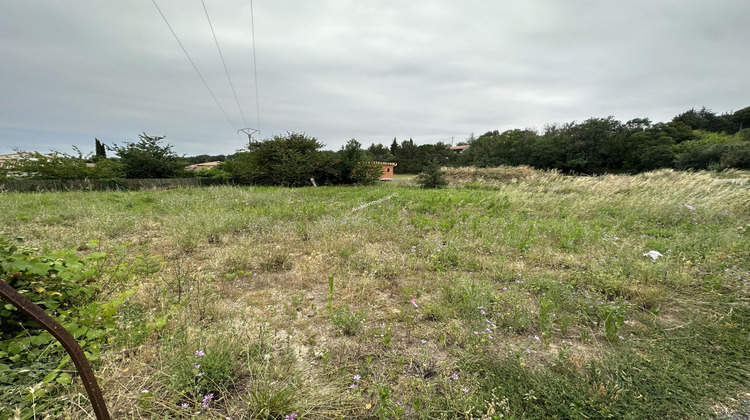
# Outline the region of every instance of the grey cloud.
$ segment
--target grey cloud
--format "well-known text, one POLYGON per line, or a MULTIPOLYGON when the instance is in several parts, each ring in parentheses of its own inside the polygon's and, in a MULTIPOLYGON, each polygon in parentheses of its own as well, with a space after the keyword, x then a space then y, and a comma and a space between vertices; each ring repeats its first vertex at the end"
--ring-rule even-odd
MULTIPOLYGON (((743 21, 750 11, 750 4, 728 0, 709 2, 675 0, 618 2, 537 0, 522 2, 453 1, 371 2, 256 0, 254 4, 262 137, 289 131, 306 131, 336 150, 352 136, 366 144, 413 137, 417 142, 432 142, 497 129, 522 128, 610 115, 623 120, 641 116, 664 121, 691 107, 706 105, 720 112, 745 107, 750 86, 744 43, 750 36, 750 28, 743 21)), ((157 1, 235 126, 228 124, 150 2, 42 1, 8 3, 0 19, 0 152, 14 148, 67 150, 72 143, 91 150, 94 136, 109 143, 136 139, 139 132, 166 136, 180 153, 231 153, 246 141, 234 131, 245 125, 237 109, 200 3, 169 0, 157 1)), ((249 1, 205 1, 249 126, 257 126, 249 1)))

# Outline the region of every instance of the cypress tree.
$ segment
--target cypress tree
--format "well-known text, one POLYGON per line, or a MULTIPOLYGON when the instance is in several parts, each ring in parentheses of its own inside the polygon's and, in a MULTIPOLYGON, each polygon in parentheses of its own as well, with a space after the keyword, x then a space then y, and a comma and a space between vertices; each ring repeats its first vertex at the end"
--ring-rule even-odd
POLYGON ((399 144, 397 143, 397 139, 394 137, 393 141, 390 147, 390 151, 392 155, 396 155, 399 148, 399 144))
POLYGON ((105 147, 99 140, 95 138, 95 159, 98 160, 102 159, 106 159, 106 151, 105 147))

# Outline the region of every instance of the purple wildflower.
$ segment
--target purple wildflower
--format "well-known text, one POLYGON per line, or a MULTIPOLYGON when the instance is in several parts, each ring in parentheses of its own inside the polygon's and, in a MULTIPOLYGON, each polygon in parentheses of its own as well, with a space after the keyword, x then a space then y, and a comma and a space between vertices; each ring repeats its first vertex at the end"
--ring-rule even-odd
POLYGON ((208 408, 212 399, 214 398, 214 394, 212 393, 208 393, 210 394, 205 395, 202 401, 202 407, 204 408, 208 408))

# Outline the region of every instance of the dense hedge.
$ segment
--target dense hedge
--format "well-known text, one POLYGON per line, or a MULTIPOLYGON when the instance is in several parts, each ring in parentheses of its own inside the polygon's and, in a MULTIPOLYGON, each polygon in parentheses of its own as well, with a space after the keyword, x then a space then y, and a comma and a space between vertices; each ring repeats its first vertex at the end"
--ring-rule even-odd
POLYGON ((99 191, 116 190, 134 190, 158 188, 163 189, 180 187, 222 185, 231 182, 226 180, 206 178, 168 178, 164 179, 87 179, 57 180, 13 179, 0 180, 0 192, 25 192, 58 191, 91 190, 99 191))

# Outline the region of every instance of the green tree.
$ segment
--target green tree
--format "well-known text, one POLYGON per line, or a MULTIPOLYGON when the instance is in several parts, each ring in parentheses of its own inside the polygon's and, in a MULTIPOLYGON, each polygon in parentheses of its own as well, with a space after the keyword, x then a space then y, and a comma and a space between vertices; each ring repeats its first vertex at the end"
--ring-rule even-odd
POLYGON ((497 130, 488 132, 473 140, 470 144, 471 146, 458 156, 456 160, 460 163, 469 164, 480 167, 488 167, 504 165, 527 165, 531 164, 530 156, 529 152, 537 139, 537 134, 531 130, 523 130, 515 129, 499 133, 497 130))
POLYGON ((375 160, 382 161, 386 161, 392 157, 390 150, 381 144, 377 144, 372 143, 370 147, 366 150, 375 160))
POLYGON ((316 138, 308 136, 302 133, 288 133, 283 136, 277 135, 264 141, 250 143, 246 151, 238 153, 234 159, 224 163, 221 168, 232 174, 235 180, 245 184, 268 185, 276 185, 292 187, 307 186, 311 185, 310 179, 320 174, 332 175, 330 171, 326 171, 322 164, 332 164, 329 154, 327 162, 318 150, 324 146, 316 138))
POLYGON ((528 157, 530 166, 541 169, 559 169, 563 167, 565 163, 566 152, 564 148, 560 146, 560 140, 567 126, 561 125, 553 124, 546 126, 543 133, 534 141, 529 149, 528 157))
POLYGON ((696 135, 694 131, 687 124, 677 121, 679 122, 670 122, 665 124, 661 123, 655 125, 665 132, 666 134, 674 139, 675 144, 679 144, 684 142, 691 141, 696 139, 696 135))
POLYGON ((193 156, 188 156, 184 158, 188 164, 196 164, 200 163, 218 161, 222 162, 229 158, 225 155, 214 155, 203 154, 199 155, 193 156))
POLYGON ((136 143, 129 142, 122 146, 114 145, 112 148, 123 166, 126 178, 142 179, 145 178, 168 178, 178 176, 183 170, 185 162, 172 149, 172 145, 168 144, 164 145, 161 144, 165 136, 149 136, 143 133, 138 136, 140 140, 136 143))
POLYGON ((422 188, 429 189, 441 189, 448 185, 448 182, 445 178, 445 172, 441 170, 440 166, 435 163, 427 165, 424 169, 424 171, 417 175, 416 180, 417 184, 422 188))
POLYGON ((414 143, 412 139, 407 141, 403 141, 397 149, 393 159, 398 165, 399 173, 420 173, 424 165, 424 162, 420 162, 419 157, 418 148, 414 143))
POLYGON ((443 166, 448 166, 455 160, 457 155, 450 149, 450 145, 440 142, 433 144, 426 144, 418 146, 417 147, 416 159, 420 164, 422 168, 428 166, 431 162, 435 162, 443 166))
POLYGON ((736 125, 738 131, 741 131, 745 129, 750 129, 750 107, 746 107, 737 111, 733 113, 731 118, 733 123, 736 125))
POLYGON ((611 137, 616 135, 620 130, 622 126, 621 122, 610 116, 606 118, 592 118, 578 124, 572 123, 566 126, 560 137, 559 146, 565 150, 565 162, 560 169, 579 173, 592 174, 606 172, 606 166, 605 145, 609 143, 611 137))
POLYGON ((396 138, 394 137, 392 144, 391 142, 390 151, 391 155, 396 155, 399 148, 399 145, 396 138))
POLYGON ((366 151, 362 150, 360 143, 353 138, 338 152, 339 156, 338 168, 342 183, 371 184, 378 180, 382 174, 381 166, 375 163, 372 158, 366 151))
POLYGON ((673 146, 675 141, 659 126, 649 129, 637 132, 631 134, 627 140, 627 154, 623 166, 626 171, 635 173, 648 171, 672 166, 674 159, 673 146))
POLYGON ((721 157, 720 166, 723 169, 729 169, 729 168, 749 170, 750 168, 750 142, 741 142, 727 145, 726 149, 721 157))
POLYGON ((313 173, 313 175, 318 185, 335 185, 341 183, 341 175, 338 169, 337 169, 340 157, 338 153, 333 151, 324 150, 316 153, 317 167, 313 173))
POLYGON ((713 111, 703 106, 702 109, 698 111, 693 108, 683 113, 679 114, 673 118, 672 122, 682 122, 688 125, 694 130, 700 130, 710 132, 722 132, 733 133, 737 131, 733 126, 731 116, 727 115, 717 116, 713 111))
POLYGON ((96 137, 95 139, 95 153, 94 160, 96 161, 107 158, 106 153, 106 149, 103 143, 101 143, 96 137))
POLYGON ((727 144, 733 141, 732 137, 723 133, 712 133, 700 131, 695 131, 696 137, 694 140, 688 141, 675 145, 674 149, 676 157, 675 162, 676 169, 690 169, 695 170, 718 169, 723 156, 728 149, 727 144))

